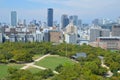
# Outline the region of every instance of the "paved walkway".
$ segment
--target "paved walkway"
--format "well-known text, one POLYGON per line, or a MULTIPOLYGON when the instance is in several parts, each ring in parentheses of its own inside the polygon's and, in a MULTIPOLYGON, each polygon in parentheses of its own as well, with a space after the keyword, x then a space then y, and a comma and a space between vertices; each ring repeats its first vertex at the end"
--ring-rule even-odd
MULTIPOLYGON (((48 56, 56 56, 58 55, 53 55, 47 54, 35 60, 34 62, 25 64, 25 66, 20 69, 26 69, 30 67, 34 67, 42 70, 48 69, 47 68, 35 65, 35 62, 37 62, 43 59, 48 56)), ((53 73, 58 74, 60 74, 58 72, 54 71, 53 72, 53 73)))
POLYGON ((101 66, 107 69, 108 71, 106 77, 112 77, 113 75, 113 74, 110 70, 110 68, 106 65, 104 63, 104 59, 101 59, 101 66))
POLYGON ((34 62, 26 64, 24 64, 26 65, 21 68, 22 69, 26 69, 30 67, 30 66, 34 64, 34 62))
POLYGON ((40 61, 41 60, 48 56, 50 56, 50 54, 47 54, 35 60, 34 62, 40 61))

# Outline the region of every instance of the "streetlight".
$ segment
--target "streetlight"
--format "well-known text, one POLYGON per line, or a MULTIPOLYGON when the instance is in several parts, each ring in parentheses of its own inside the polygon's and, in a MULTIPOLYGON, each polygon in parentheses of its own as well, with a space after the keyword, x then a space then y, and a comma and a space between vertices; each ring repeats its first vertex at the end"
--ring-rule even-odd
POLYGON ((66 57, 67 55, 67 42, 66 44, 66 57))

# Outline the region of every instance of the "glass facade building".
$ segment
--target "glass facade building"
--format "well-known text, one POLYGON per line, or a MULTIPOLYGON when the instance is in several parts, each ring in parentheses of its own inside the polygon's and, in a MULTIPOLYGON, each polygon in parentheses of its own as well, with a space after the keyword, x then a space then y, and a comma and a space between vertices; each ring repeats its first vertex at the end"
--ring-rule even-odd
POLYGON ((48 11, 47 21, 48 27, 52 27, 53 25, 53 9, 51 8, 49 8, 48 11))
POLYGON ((17 26, 17 12, 15 11, 11 11, 11 26, 17 26))

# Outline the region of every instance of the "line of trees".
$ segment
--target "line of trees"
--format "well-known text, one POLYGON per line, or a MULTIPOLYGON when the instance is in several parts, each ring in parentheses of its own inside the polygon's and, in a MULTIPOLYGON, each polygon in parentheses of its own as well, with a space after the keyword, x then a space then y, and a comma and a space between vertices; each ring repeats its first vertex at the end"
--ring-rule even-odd
MULTIPOLYGON (((50 74, 52 73, 47 74, 50 75, 53 77, 51 80, 119 80, 120 78, 118 73, 117 72, 119 69, 120 71, 120 51, 114 52, 113 52, 109 50, 105 50, 98 47, 98 48, 93 47, 85 44, 80 46, 81 45, 76 45, 63 43, 58 45, 51 45, 53 44, 48 42, 34 43, 20 43, 22 42, 16 43, 12 43, 6 42, 2 44, 0 44, 0 63, 5 63, 14 62, 18 63, 22 62, 29 62, 33 61, 33 56, 37 54, 47 54, 49 53, 54 55, 58 55, 70 58, 74 55, 79 52, 83 52, 87 54, 87 56, 88 57, 84 58, 81 57, 76 60, 80 63, 76 63, 75 65, 60 65, 55 69, 61 74, 55 75, 50 74), (110 70, 114 73, 113 77, 109 78, 105 78, 104 75, 106 74, 107 70, 107 69, 101 67, 101 62, 98 56, 103 56, 104 58, 105 64, 110 67, 110 70)), ((43 75, 41 74, 34 74, 34 75, 28 71, 29 72, 22 70, 22 71, 17 70, 13 70, 15 74, 11 74, 11 71, 9 77, 12 77, 11 80, 36 80, 32 78, 30 79, 26 76, 34 76, 43 75), (17 76, 18 75, 20 76, 19 72, 24 74, 25 79, 18 77, 21 79, 14 79, 13 75, 17 76), (25 75, 29 73, 31 75, 25 75)), ((35 79, 38 80, 44 80, 43 77, 39 77, 41 78, 35 79)), ((45 78, 50 78, 48 77, 47 77, 45 78)), ((43 73, 44 75, 44 72, 43 73)))

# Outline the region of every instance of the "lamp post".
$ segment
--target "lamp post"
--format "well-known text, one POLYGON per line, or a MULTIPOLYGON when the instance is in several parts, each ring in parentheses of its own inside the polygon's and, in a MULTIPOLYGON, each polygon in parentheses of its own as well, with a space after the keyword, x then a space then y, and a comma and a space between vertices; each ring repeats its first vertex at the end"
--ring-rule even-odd
POLYGON ((66 44, 66 57, 67 55, 67 42, 66 44))

